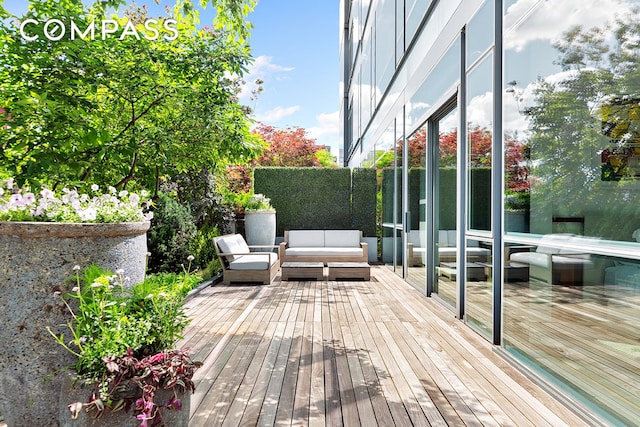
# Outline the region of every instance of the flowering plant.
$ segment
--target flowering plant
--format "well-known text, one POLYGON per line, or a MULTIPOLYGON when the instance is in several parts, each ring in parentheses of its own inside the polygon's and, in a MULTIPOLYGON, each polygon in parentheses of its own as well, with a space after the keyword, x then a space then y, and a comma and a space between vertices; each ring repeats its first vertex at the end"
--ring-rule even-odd
POLYGON ((86 222, 103 223, 148 221, 153 217, 151 212, 145 213, 145 208, 149 208, 150 202, 142 199, 149 195, 145 190, 140 193, 130 193, 126 190, 117 191, 114 187, 108 187, 107 193, 101 193, 98 185, 91 185, 92 194, 81 194, 74 190, 64 188, 59 194, 45 187, 37 193, 31 192, 29 188, 20 188, 14 185, 13 179, 8 179, 5 183, 5 187, 0 186, 0 221, 34 221, 57 222, 86 222))
POLYGON ((57 293, 72 315, 72 319, 65 327, 72 333, 69 340, 60 330, 47 329, 61 345, 76 356, 75 370, 79 379, 86 384, 94 384, 95 390, 88 402, 77 402, 67 405, 73 419, 83 410, 96 411, 98 417, 106 409, 113 411, 123 409, 128 411, 133 405, 142 427, 149 421, 154 425, 162 420, 161 407, 179 410, 182 405, 177 393, 193 391, 195 386, 191 378, 200 363, 192 361, 185 350, 170 350, 188 323, 182 307, 182 301, 187 292, 199 283, 200 278, 186 270, 182 274, 165 273, 147 277, 143 282, 128 287, 128 280, 120 270, 114 274, 92 264, 80 273, 80 267, 76 265, 76 282, 71 292, 65 295, 57 293), (161 389, 174 390, 174 396, 167 403, 159 404, 154 399, 156 392, 161 389))
POLYGON ((253 194, 245 201, 244 206, 245 211, 261 211, 274 210, 270 203, 270 199, 262 194, 253 194))

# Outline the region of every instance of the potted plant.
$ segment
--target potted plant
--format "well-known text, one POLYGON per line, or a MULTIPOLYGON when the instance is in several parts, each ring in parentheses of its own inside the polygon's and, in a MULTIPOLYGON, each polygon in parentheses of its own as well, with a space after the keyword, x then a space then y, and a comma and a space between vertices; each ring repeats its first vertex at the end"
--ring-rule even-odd
POLYGON ((61 406, 59 424, 63 426, 94 425, 94 420, 100 418, 101 425, 139 426, 156 425, 187 426, 189 414, 189 394, 195 387, 192 378, 195 371, 201 364, 191 360, 186 350, 172 348, 189 321, 182 308, 183 297, 199 282, 199 277, 186 270, 183 274, 163 273, 148 277, 142 282, 129 287, 122 271, 113 273, 92 264, 81 272, 77 265, 75 285, 69 293, 56 293, 73 317, 61 330, 48 329, 58 343, 75 357, 74 370, 67 377, 60 394, 61 406))
POLYGON ((270 203, 270 199, 261 194, 252 194, 246 201, 243 206, 245 215, 245 231, 247 244, 251 246, 271 246, 275 244, 276 224, 276 212, 270 203))
POLYGON ((65 292, 68 278, 73 275, 73 266, 94 263, 112 270, 123 268, 127 271, 132 284, 144 280, 147 253, 146 233, 150 225, 151 214, 144 211, 148 208, 144 192, 137 194, 109 187, 104 193, 95 184, 85 194, 68 188, 55 192, 45 186, 38 191, 17 187, 11 178, 0 184, 0 271, 4 272, 0 294, 0 342, 11 343, 0 347, 0 412, 9 426, 18 424, 47 425, 57 417, 57 403, 52 405, 52 396, 59 396, 62 378, 54 374, 74 362, 71 355, 47 337, 46 325, 66 324, 71 318, 64 305, 52 296, 55 292, 65 292))

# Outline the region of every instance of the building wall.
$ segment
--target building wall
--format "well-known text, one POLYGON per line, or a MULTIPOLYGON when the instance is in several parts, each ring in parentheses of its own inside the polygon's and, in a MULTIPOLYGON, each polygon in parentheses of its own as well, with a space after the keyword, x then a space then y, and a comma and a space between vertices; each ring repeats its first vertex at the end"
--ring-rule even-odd
POLYGON ((352 166, 392 170, 384 175, 381 231, 383 261, 427 296, 440 298, 465 323, 573 400, 597 421, 634 424, 634 414, 640 413, 640 375, 628 362, 640 363, 640 243, 640 0, 431 0, 342 0, 343 30, 341 45, 343 63, 342 106, 345 163, 352 166), (609 372, 610 381, 598 372, 609 372))

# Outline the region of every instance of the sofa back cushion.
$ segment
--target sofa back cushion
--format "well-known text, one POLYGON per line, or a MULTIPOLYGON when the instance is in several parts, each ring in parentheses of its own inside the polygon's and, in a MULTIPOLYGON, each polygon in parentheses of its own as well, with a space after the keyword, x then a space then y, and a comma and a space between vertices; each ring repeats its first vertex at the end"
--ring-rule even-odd
POLYGON ((456 247, 456 230, 439 230, 438 235, 438 243, 439 247, 456 247))
POLYGON ((361 234, 359 230, 325 230, 325 247, 331 248, 346 247, 360 247, 360 234, 361 234))
POLYGON ((323 230, 289 230, 288 233, 288 247, 325 247, 325 235, 323 230))
MULTIPOLYGON (((224 236, 218 239, 217 242, 220 249, 223 253, 245 254, 250 252, 250 250, 242 236, 238 234, 234 234, 232 235, 224 236)), ((236 259, 238 255, 231 255, 226 257, 228 261, 232 261, 236 259)))

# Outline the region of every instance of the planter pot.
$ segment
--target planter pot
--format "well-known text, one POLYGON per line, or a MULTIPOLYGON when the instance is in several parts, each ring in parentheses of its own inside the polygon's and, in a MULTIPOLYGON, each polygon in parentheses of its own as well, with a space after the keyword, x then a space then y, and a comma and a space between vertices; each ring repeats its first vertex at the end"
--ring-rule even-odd
POLYGON ((67 337, 71 334, 65 325, 71 321, 71 315, 59 297, 54 296, 54 292, 68 293, 76 284, 72 279, 75 265, 84 266, 94 263, 114 271, 121 268, 133 283, 144 280, 146 257, 146 233, 150 223, 92 224, 0 222, 0 268, 2 280, 0 284, 0 342, 6 343, 0 347, 0 413, 9 427, 27 425, 51 425, 51 420, 57 419, 61 377, 57 372, 74 363, 74 357, 54 340, 47 330, 47 325, 57 334, 64 333, 67 337))
MULTIPOLYGON (((122 410, 113 412, 106 409, 99 418, 95 417, 96 413, 82 410, 76 419, 72 419, 67 406, 75 402, 88 402, 93 389, 92 387, 82 388, 79 383, 73 384, 73 376, 67 373, 63 378, 59 396, 59 421, 59 427, 96 427, 100 426, 111 427, 140 427, 141 421, 136 418, 134 404, 129 411, 122 410)), ((180 411, 164 408, 160 409, 164 425, 175 427, 187 427, 189 422, 191 393, 178 393, 178 397, 182 403, 182 407, 180 411)), ((158 390, 153 400, 159 405, 165 405, 174 395, 174 390, 158 390)), ((126 394, 137 398, 142 395, 137 386, 133 385, 127 387, 126 394)))
POLYGON ((245 232, 246 240, 248 245, 275 245, 276 223, 276 211, 256 211, 254 212, 245 212, 245 232))

